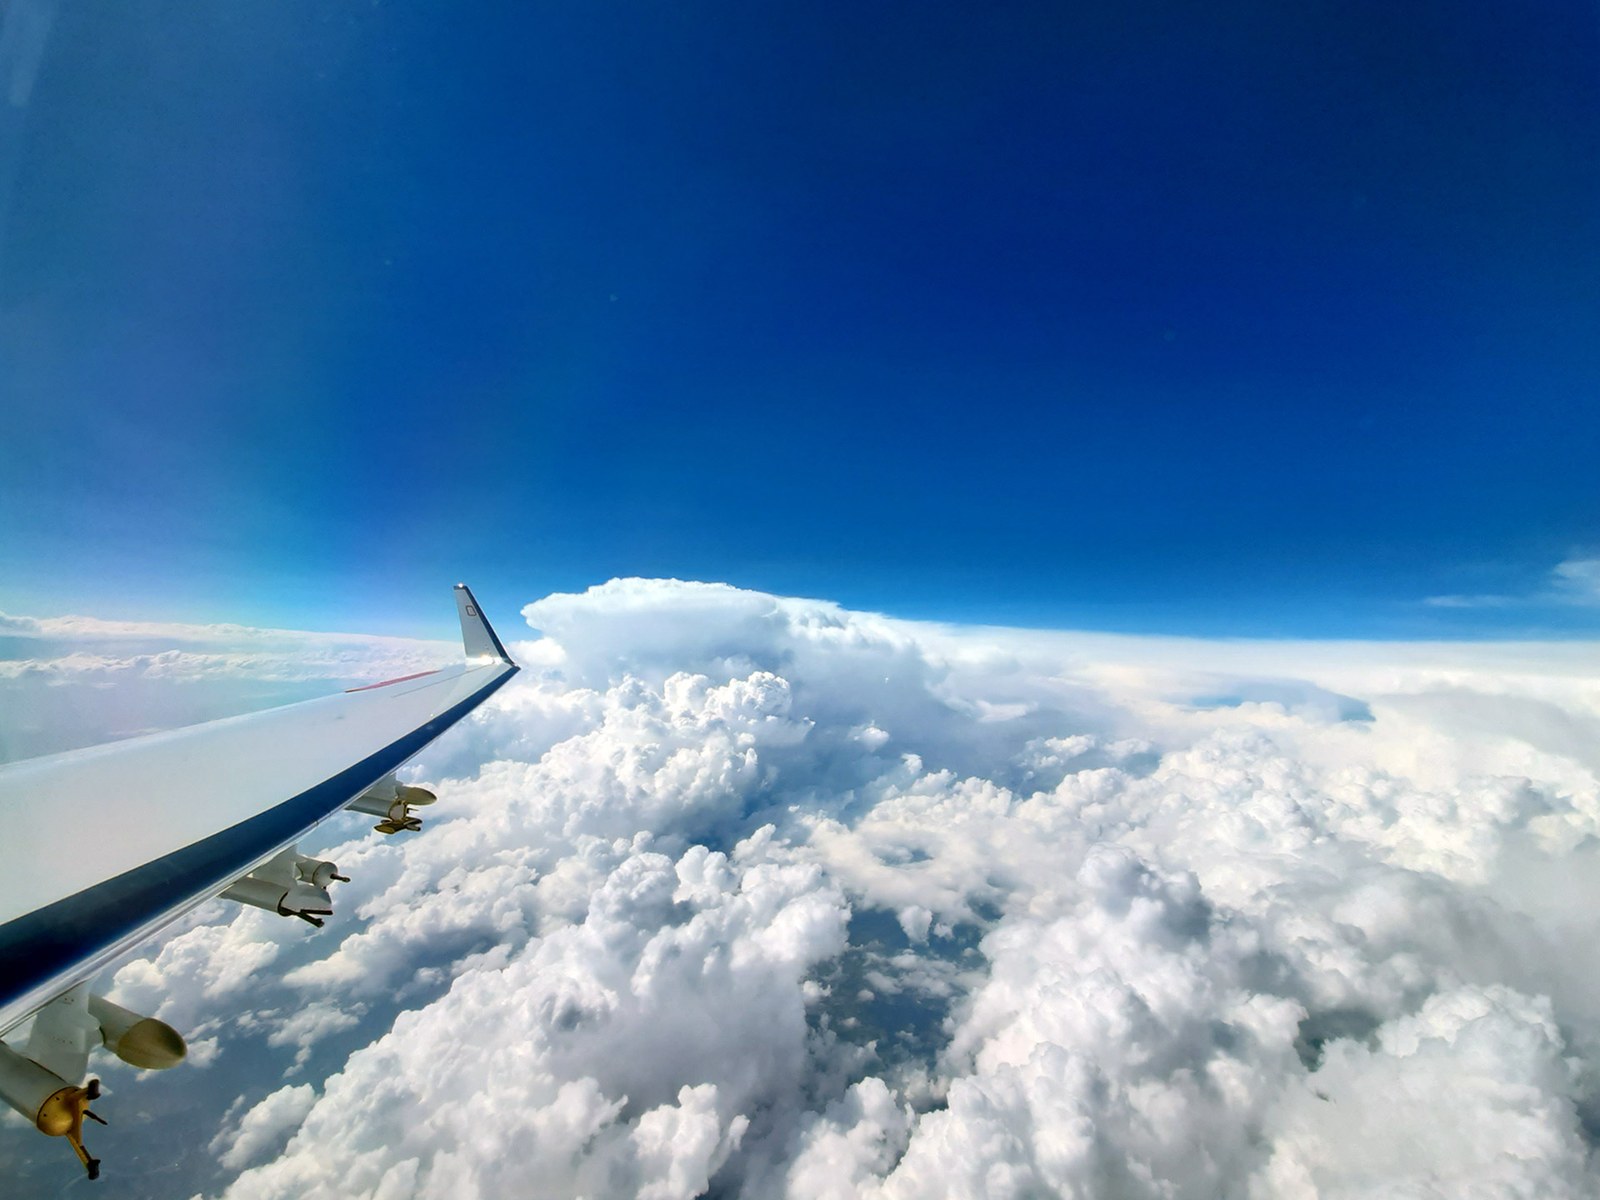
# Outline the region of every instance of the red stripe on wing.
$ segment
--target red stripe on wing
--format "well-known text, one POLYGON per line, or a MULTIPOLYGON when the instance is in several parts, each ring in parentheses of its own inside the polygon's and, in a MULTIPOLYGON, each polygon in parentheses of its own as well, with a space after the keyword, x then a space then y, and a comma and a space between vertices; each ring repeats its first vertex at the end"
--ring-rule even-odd
POLYGON ((438 673, 440 671, 436 669, 404 676, 356 688, 346 689, 347 693, 376 689, 438 673))

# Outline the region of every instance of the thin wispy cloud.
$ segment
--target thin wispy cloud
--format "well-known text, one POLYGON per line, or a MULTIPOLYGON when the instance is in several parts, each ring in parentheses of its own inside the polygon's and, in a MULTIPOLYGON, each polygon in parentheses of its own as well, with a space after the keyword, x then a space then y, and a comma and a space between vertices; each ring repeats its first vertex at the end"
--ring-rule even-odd
POLYGON ((1600 557, 1574 557, 1557 564, 1539 587, 1523 592, 1463 594, 1447 594, 1428 597, 1424 602, 1431 607, 1452 609, 1501 609, 1555 606, 1600 607, 1600 557))

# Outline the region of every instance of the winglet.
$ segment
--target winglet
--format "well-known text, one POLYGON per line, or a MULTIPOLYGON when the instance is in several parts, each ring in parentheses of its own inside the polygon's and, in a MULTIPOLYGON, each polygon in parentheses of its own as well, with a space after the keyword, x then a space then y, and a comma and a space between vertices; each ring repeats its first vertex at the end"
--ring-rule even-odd
POLYGON ((507 663, 512 662, 503 645, 482 613, 470 589, 463 583, 458 583, 454 589, 461 626, 465 652, 468 659, 485 657, 496 658, 507 663))

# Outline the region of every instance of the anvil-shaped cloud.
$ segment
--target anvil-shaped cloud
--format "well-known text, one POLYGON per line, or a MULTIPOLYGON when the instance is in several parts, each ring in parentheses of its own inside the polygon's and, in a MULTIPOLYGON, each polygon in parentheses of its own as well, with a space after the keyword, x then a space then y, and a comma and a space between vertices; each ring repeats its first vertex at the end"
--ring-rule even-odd
POLYGON ((189 1189, 244 1198, 590 1196, 983 1197, 1587 1196, 1600 1191, 1600 947, 1589 928, 1600 892, 1600 648, 1588 644, 1462 645, 1215 643, 921 625, 713 584, 619 579, 581 595, 551 595, 524 610, 541 637, 511 645, 525 673, 415 767, 442 796, 424 833, 403 841, 362 834, 329 849, 350 875, 336 920, 314 938, 258 912, 217 907, 117 974, 118 997, 193 1030, 205 1068, 185 1071, 183 1102, 153 1079, 137 1085, 197 1134, 178 1172, 189 1189))

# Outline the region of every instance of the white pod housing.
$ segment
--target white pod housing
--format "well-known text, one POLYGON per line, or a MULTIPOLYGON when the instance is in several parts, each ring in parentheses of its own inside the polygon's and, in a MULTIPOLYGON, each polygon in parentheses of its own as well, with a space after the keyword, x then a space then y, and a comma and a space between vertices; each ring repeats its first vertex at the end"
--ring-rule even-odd
POLYGON ((164 1022, 135 1013, 100 996, 91 994, 88 1001, 88 1011, 98 1023, 104 1045, 125 1062, 140 1069, 161 1070, 175 1066, 186 1057, 186 1043, 180 1034, 164 1022))
POLYGON ((392 778, 386 778, 346 805, 347 809, 383 817, 374 829, 387 835, 403 831, 418 831, 421 827, 420 819, 412 816, 410 811, 413 807, 424 806, 434 803, 437 797, 428 790, 395 782, 392 778))
POLYGON ((326 891, 303 882, 296 882, 287 886, 250 875, 237 880, 221 893, 222 897, 277 913, 277 915, 298 917, 319 928, 324 923, 320 918, 333 913, 331 899, 326 891))
POLYGON ((295 868, 298 879, 318 889, 325 889, 333 882, 349 882, 348 877, 339 874, 337 865, 327 860, 319 860, 300 856, 296 861, 295 868))
POLYGON ((46 1102, 62 1089, 70 1086, 68 1082, 12 1049, 0 1041, 0 1097, 32 1123, 37 1125, 46 1102))
POLYGON ((46 1135, 66 1137, 91 1180, 98 1177, 100 1162, 89 1154, 82 1141, 82 1129, 85 1118, 101 1121, 87 1106, 100 1095, 99 1079, 90 1079, 83 1087, 72 1084, 0 1041, 0 1097, 46 1135))

